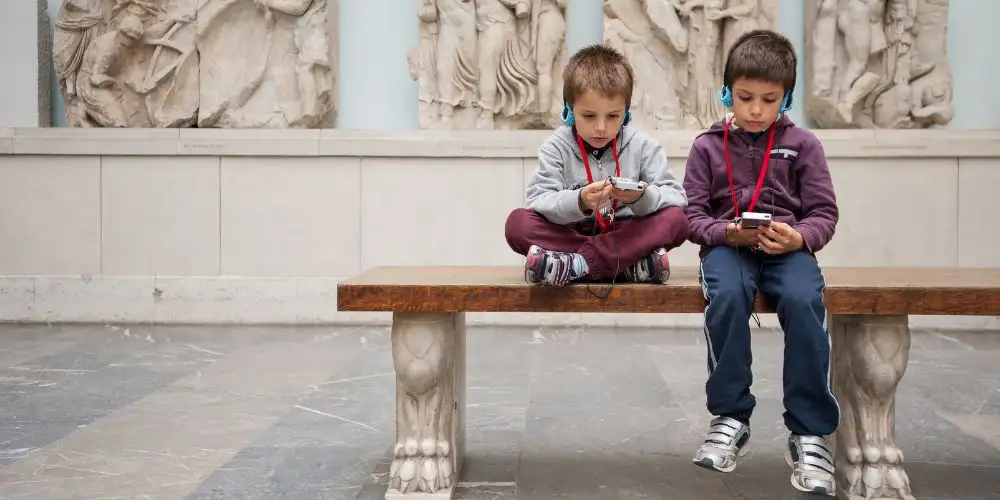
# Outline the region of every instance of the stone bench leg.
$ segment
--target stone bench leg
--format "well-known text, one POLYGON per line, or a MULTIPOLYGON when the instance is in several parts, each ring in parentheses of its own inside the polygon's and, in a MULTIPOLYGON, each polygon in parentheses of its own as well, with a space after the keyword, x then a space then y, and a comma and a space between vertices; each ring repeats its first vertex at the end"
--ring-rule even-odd
POLYGON ((393 314, 391 333, 392 354, 396 376, 396 442, 386 498, 452 498, 464 460, 465 432, 465 376, 466 370, 465 313, 397 313, 393 314))
POLYGON ((903 454, 895 443, 895 396, 898 384, 906 370, 910 345, 910 333, 907 316, 856 316, 834 315, 830 317, 829 329, 832 341, 832 355, 833 389, 841 410, 840 425, 835 435, 836 449, 837 483, 842 497, 850 499, 913 499, 908 478, 903 466, 903 454))

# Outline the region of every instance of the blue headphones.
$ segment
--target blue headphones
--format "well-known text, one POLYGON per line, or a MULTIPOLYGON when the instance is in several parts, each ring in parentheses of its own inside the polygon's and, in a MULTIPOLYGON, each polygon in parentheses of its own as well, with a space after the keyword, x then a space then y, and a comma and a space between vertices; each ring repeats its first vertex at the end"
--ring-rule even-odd
MULTIPOLYGON (((730 88, 727 84, 719 91, 718 95, 721 103, 727 108, 732 108, 733 104, 733 96, 730 88)), ((791 91, 786 91, 783 99, 780 105, 779 112, 779 116, 785 114, 791 107, 791 91)))
MULTIPOLYGON (((569 102, 564 101, 563 109, 560 114, 560 117, 563 123, 568 126, 573 126, 575 123, 575 118, 572 109, 568 103, 569 102)), ((632 118, 631 111, 627 109, 621 126, 623 127, 629 124, 632 118)))

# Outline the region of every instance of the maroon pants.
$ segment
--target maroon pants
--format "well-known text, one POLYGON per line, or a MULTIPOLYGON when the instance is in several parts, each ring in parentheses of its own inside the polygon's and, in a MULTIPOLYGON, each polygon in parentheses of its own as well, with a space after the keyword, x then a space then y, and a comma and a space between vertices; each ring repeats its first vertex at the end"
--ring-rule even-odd
POLYGON ((615 221, 614 229, 603 233, 594 231, 592 218, 586 223, 573 226, 565 226, 551 222, 535 211, 523 208, 515 209, 508 217, 505 230, 507 242, 515 252, 525 256, 531 244, 548 250, 579 253, 585 258, 589 268, 588 277, 595 279, 612 278, 617 267, 619 274, 661 246, 670 250, 680 245, 689 237, 690 229, 686 216, 680 207, 668 207, 645 217, 639 217, 615 221))

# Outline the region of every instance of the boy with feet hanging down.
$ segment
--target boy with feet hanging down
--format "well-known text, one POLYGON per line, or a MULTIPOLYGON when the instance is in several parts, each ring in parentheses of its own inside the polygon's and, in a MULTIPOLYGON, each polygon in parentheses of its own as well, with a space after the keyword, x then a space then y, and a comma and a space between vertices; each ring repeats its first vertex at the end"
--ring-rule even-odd
POLYGON ((513 250, 526 256, 525 278, 529 283, 557 286, 580 280, 595 280, 622 277, 631 282, 664 283, 669 277, 668 251, 684 242, 689 234, 688 221, 682 209, 687 203, 684 190, 668 167, 665 148, 630 124, 629 106, 633 89, 633 70, 623 55, 608 46, 594 45, 582 49, 571 57, 563 73, 563 124, 540 146, 538 163, 527 190, 528 207, 514 210, 506 222, 506 239, 513 250), (639 190, 626 190, 612 185, 612 176, 638 181, 639 190))
POLYGON ((792 467, 791 482, 797 490, 835 497, 834 464, 828 438, 839 426, 839 406, 830 389, 830 347, 824 302, 824 279, 815 256, 832 238, 838 219, 838 207, 823 147, 815 135, 794 125, 786 115, 796 79, 796 55, 788 39, 773 31, 755 30, 741 36, 727 54, 720 100, 733 111, 695 139, 687 161, 684 185, 690 201, 686 211, 691 227, 691 241, 701 246, 701 282, 708 304, 705 313, 705 332, 708 351, 707 409, 713 416, 704 442, 692 460, 698 466, 721 472, 731 472, 748 449, 750 419, 757 401, 750 391, 752 381, 750 316, 758 289, 775 309, 784 334, 783 392, 784 422, 789 431, 785 451, 786 462, 792 467), (750 219, 739 219, 745 211, 772 215, 772 221, 757 228, 744 227, 750 219))

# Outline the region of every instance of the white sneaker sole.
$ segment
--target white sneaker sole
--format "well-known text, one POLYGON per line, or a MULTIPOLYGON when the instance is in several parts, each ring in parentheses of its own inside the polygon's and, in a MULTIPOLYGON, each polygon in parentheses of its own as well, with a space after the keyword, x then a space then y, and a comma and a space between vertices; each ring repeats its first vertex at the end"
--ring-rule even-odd
MULTIPOLYGON (((794 475, 790 475, 790 484, 797 490, 809 494, 828 497, 836 497, 836 491, 829 491, 825 488, 819 488, 811 489, 797 483, 795 479, 794 475)), ((786 463, 790 468, 794 468, 793 462, 790 451, 786 442, 784 449, 784 456, 786 463)))
POLYGON ((747 441, 744 445, 737 453, 736 458, 730 466, 726 467, 716 467, 711 459, 705 458, 701 460, 693 459, 692 462, 696 465, 705 469, 723 473, 728 473, 733 471, 742 459, 744 457, 750 452, 750 441, 749 437, 747 441))

